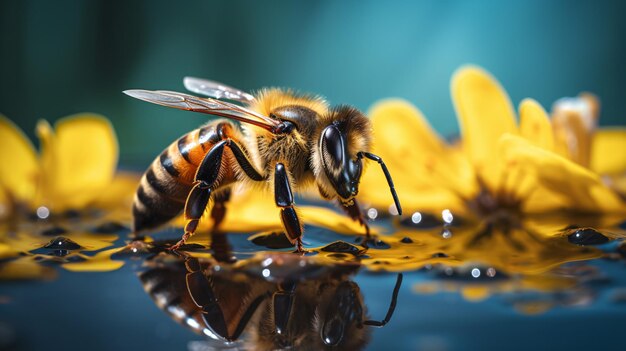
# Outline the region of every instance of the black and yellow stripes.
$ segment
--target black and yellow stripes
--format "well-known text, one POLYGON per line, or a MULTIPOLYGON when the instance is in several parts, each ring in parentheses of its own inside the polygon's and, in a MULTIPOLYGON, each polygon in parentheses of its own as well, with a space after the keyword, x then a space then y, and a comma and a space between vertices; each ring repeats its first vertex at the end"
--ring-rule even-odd
POLYGON ((219 121, 189 132, 167 147, 152 163, 143 176, 137 190, 133 205, 133 213, 134 221, 133 230, 137 232, 146 229, 158 227, 179 215, 183 210, 187 197, 193 186, 195 175, 198 168, 205 156, 212 147, 222 139, 230 137, 233 133, 233 126, 227 122, 219 121))
POLYGON ((191 184, 186 184, 179 181, 180 172, 175 167, 169 155, 169 147, 155 160, 144 174, 137 190, 133 205, 133 214, 134 222, 133 229, 135 232, 150 228, 154 228, 167 222, 177 216, 183 209, 187 195, 191 188, 191 184))

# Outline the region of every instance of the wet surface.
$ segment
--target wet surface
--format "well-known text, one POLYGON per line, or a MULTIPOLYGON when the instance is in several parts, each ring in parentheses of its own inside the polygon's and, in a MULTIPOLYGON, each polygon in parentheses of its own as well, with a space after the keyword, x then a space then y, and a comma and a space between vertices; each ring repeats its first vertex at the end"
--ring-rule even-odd
POLYGON ((80 218, 2 224, 0 247, 0 350, 62 349, 66 350, 161 349, 209 350, 214 349, 382 349, 462 350, 467 349, 603 349, 618 344, 626 318, 626 261, 623 218, 598 217, 573 219, 555 216, 526 218, 515 226, 465 220, 451 223, 423 213, 422 218, 380 218, 372 223, 378 233, 372 238, 336 233, 329 229, 307 226, 305 238, 306 255, 297 255, 280 232, 197 234, 181 251, 173 252, 167 249, 178 240, 179 230, 169 229, 133 238, 123 223, 80 218))

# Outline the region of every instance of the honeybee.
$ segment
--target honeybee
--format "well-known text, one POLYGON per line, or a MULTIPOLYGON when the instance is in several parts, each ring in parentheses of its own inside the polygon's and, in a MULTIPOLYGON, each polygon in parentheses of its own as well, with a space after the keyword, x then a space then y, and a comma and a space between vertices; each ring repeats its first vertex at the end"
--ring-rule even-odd
POLYGON ((387 179, 398 214, 402 211, 389 171, 381 158, 369 152, 372 137, 370 120, 357 109, 344 105, 331 108, 323 98, 276 88, 263 89, 255 96, 217 82, 188 77, 183 82, 187 90, 209 97, 205 98, 169 91, 128 90, 123 93, 141 100, 169 107, 214 115, 241 122, 241 130, 229 120, 216 120, 186 134, 166 148, 153 162, 141 179, 133 204, 133 231, 137 232, 162 225, 183 212, 186 222, 182 239, 171 249, 178 249, 196 231, 201 217, 212 198, 211 214, 215 231, 225 216, 227 203, 234 183, 273 191, 285 233, 298 252, 304 252, 302 243, 303 225, 296 211, 293 192, 309 187, 317 187, 321 197, 327 200, 337 200, 348 216, 362 225, 369 238, 369 229, 356 199, 364 158, 378 162, 387 179))
POLYGON ((298 349, 319 350, 323 349, 344 350, 354 350, 363 349, 369 341, 370 331, 368 327, 383 327, 390 321, 393 315, 402 281, 402 274, 398 274, 386 315, 383 320, 369 320, 362 292, 357 284, 349 278, 359 270, 359 265, 322 265, 294 255, 264 256, 253 258, 237 266, 218 265, 214 260, 190 257, 179 257, 173 261, 173 255, 158 255, 146 262, 148 269, 138 274, 145 290, 160 308, 181 324, 206 337, 217 350, 220 345, 236 346, 232 342, 243 342, 243 349, 257 350, 298 349), (261 275, 262 270, 270 271, 269 276, 261 275), (273 258, 273 263, 266 263, 273 258))

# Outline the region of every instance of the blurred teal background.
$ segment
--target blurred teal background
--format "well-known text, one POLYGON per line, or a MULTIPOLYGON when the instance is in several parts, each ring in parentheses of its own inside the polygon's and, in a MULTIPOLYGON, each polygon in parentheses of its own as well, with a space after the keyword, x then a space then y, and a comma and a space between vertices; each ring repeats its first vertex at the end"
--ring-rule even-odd
POLYGON ((122 90, 133 88, 183 90, 182 78, 187 75, 209 78, 248 90, 269 86, 282 86, 325 95, 333 104, 348 103, 365 110, 379 98, 403 97, 420 106, 437 130, 446 135, 456 133, 457 126, 449 94, 449 79, 454 70, 464 63, 480 64, 500 79, 516 105, 525 97, 535 97, 546 109, 559 97, 572 96, 584 90, 598 94, 603 102, 602 125, 625 124, 626 78, 626 2, 588 1, 291 1, 65 1, 25 0, 0 2, 0 112, 12 119, 31 136, 37 119, 55 120, 63 116, 84 111, 101 113, 111 119, 117 130, 121 148, 121 163, 126 166, 143 167, 168 144, 179 136, 205 122, 207 116, 172 110, 138 101, 121 94, 122 90))

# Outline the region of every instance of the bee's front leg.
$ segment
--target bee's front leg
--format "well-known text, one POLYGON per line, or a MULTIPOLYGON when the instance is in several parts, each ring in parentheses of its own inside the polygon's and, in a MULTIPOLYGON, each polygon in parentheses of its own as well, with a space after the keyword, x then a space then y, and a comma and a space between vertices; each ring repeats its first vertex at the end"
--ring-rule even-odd
POLYGON ((353 220, 358 222, 364 227, 365 231, 366 240, 371 239, 370 229, 368 224, 362 211, 355 197, 350 202, 346 203, 339 201, 342 208, 347 215, 353 220))
POLYGON ((274 179, 274 185, 275 203, 280 209, 281 220, 287 237, 291 243, 296 245, 296 252, 301 253, 306 252, 302 244, 302 239, 303 227, 294 207, 295 203, 291 189, 291 186, 285 166, 281 163, 277 163, 275 166, 274 179))

